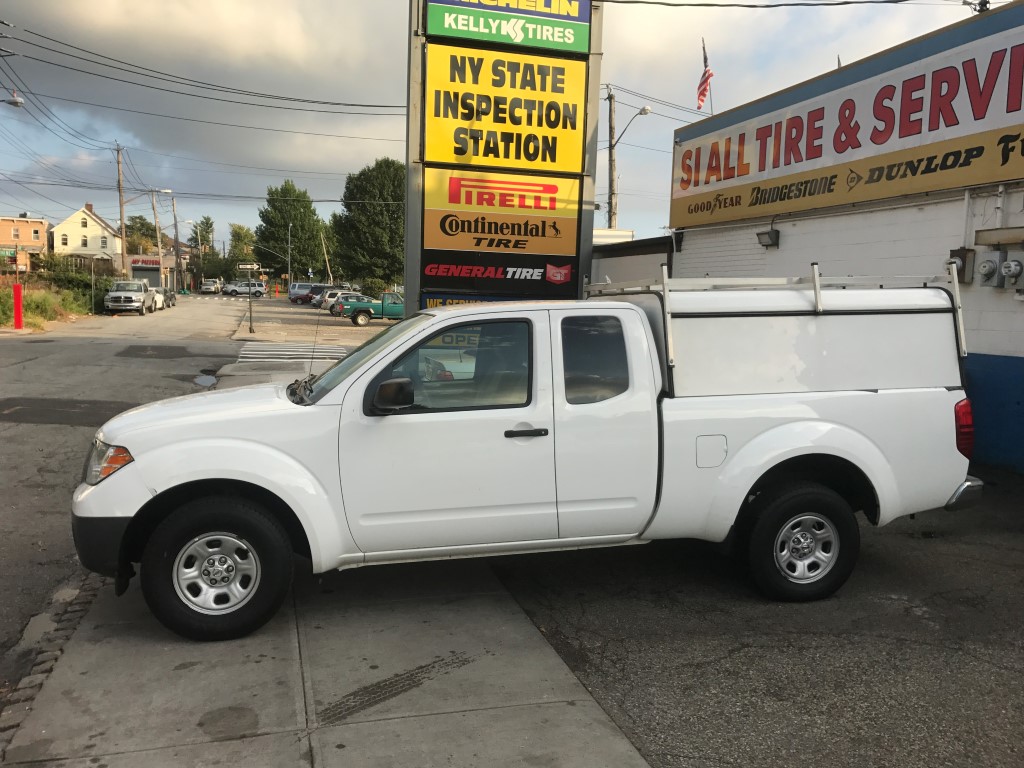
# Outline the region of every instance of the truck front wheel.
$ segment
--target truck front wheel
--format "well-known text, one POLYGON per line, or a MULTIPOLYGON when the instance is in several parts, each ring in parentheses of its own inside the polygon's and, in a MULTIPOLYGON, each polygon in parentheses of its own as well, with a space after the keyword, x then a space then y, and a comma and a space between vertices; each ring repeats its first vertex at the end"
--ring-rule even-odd
POLYGON ((370 315, 364 312, 360 312, 352 315, 352 321, 354 325, 359 326, 365 326, 369 324, 370 320, 370 315))
POLYGON ((770 598, 787 601, 810 601, 828 597, 841 587, 851 574, 859 554, 860 538, 858 523, 849 504, 833 490, 817 483, 802 482, 767 490, 758 501, 759 513, 750 534, 748 553, 751 574, 758 589, 770 598))
POLYGON ((195 640, 226 640, 242 637, 261 627, 275 614, 286 597, 292 581, 293 559, 288 536, 278 521, 259 505, 240 498, 218 496, 194 500, 185 504, 158 525, 148 541, 142 556, 141 584, 144 597, 151 611, 162 624, 183 637, 195 640))

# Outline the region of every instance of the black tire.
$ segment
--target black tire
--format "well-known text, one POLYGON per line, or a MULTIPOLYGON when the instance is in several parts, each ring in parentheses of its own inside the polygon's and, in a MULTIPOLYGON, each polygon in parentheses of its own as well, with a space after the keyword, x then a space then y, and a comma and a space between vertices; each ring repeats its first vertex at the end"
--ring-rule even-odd
POLYGON ((258 291, 254 291, 254 296, 255 298, 259 298, 262 297, 263 293, 262 292, 257 290, 258 291))
POLYGON ((352 315, 352 322, 354 325, 362 327, 368 325, 370 321, 370 315, 365 312, 359 312, 352 315))
POLYGON ((747 553, 751 576, 759 590, 769 598, 792 602, 810 601, 826 598, 838 590, 850 576, 858 558, 860 546, 860 531, 853 511, 847 502, 831 489, 813 482, 797 482, 767 490, 755 502, 757 516, 749 535, 747 553))
POLYGON ((151 611, 164 626, 183 637, 204 642, 241 638, 256 630, 273 617, 288 594, 292 582, 293 557, 289 539, 282 525, 257 503, 235 497, 217 496, 193 500, 182 506, 159 524, 148 541, 142 556, 141 585, 144 597, 151 611), (209 572, 200 573, 203 556, 217 561, 209 572), (211 587, 208 580, 218 581, 223 578, 228 582, 211 587))
POLYGON ((140 307, 138 314, 141 316, 145 316, 146 312, 146 308, 144 302, 140 307))
POLYGON ((230 293, 231 296, 236 297, 240 294, 239 293, 237 290, 232 290, 230 293))

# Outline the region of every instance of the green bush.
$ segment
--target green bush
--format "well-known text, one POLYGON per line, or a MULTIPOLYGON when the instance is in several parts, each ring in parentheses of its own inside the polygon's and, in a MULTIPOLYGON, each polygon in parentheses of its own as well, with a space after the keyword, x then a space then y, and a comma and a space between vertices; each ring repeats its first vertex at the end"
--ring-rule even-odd
POLYGON ((368 278, 362 282, 361 289, 362 293, 375 299, 379 299, 382 293, 388 291, 389 285, 385 280, 377 278, 368 278))
POLYGON ((6 326, 13 324, 13 293, 11 287, 7 286, 3 286, 0 290, 0 325, 6 326))

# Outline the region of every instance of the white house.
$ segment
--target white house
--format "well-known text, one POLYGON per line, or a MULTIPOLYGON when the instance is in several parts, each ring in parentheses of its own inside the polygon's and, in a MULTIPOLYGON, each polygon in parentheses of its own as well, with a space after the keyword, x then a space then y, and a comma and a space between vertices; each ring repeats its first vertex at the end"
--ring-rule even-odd
POLYGON ((120 234, 116 228, 94 212, 92 203, 88 203, 63 221, 55 225, 51 231, 52 241, 52 249, 55 254, 88 259, 109 257, 113 260, 115 269, 120 269, 122 249, 120 234))

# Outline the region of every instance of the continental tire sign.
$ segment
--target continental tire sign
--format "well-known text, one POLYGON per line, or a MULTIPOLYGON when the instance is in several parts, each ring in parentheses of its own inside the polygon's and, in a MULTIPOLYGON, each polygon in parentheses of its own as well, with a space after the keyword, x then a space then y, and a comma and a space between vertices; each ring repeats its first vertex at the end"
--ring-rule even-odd
POLYGON ((681 227, 772 216, 785 213, 1024 178, 1024 4, 1015 3, 942 30, 769 97, 675 132, 670 226, 681 227))
POLYGON ((572 256, 576 255, 580 188, 579 179, 488 173, 426 168, 424 183, 424 247, 429 249, 518 254, 542 254, 572 256))
POLYGON ((585 132, 587 65, 583 61, 432 45, 427 47, 424 158, 425 162, 570 173, 582 173, 585 132))

